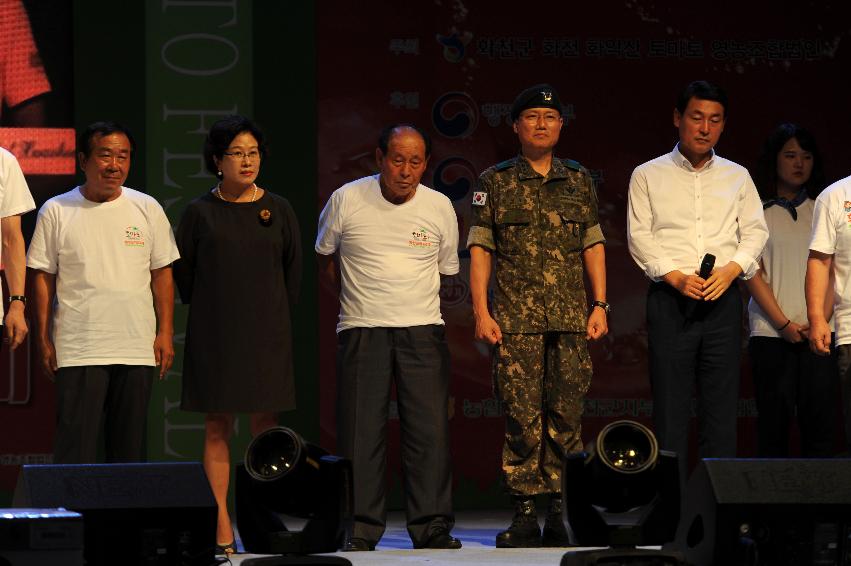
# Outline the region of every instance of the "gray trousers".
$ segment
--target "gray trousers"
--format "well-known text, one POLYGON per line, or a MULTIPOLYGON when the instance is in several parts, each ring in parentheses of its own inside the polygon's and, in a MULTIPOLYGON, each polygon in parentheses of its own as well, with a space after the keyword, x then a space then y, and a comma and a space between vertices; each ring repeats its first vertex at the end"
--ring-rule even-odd
POLYGON ((455 520, 452 511, 448 415, 449 352, 442 324, 396 328, 355 328, 343 331, 338 335, 337 372, 337 446, 339 455, 352 460, 354 487, 354 524, 352 536, 376 545, 384 533, 386 520, 385 481, 388 412, 392 385, 396 386, 398 410, 401 429, 401 456, 407 527, 414 547, 424 545, 437 529, 451 530, 455 520))
POLYGON ((147 413, 154 372, 153 366, 106 365, 102 366, 76 366, 60 368, 56 374, 57 412, 57 427, 54 446, 54 464, 96 463, 98 448, 97 444, 102 424, 106 459, 107 463, 120 462, 140 462, 146 460, 144 445, 147 421, 147 413))

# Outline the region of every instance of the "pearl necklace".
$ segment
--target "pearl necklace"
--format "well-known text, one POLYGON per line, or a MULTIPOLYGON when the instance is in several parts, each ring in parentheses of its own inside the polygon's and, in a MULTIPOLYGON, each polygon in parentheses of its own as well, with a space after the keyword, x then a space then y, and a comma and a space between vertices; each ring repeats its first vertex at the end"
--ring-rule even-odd
MULTIPOLYGON (((215 187, 215 194, 222 200, 226 202, 238 202, 238 200, 229 200, 225 198, 221 190, 221 182, 215 187)), ((257 191, 257 187, 255 183, 252 184, 253 189, 251 201, 248 201, 253 203, 256 199, 257 191)))

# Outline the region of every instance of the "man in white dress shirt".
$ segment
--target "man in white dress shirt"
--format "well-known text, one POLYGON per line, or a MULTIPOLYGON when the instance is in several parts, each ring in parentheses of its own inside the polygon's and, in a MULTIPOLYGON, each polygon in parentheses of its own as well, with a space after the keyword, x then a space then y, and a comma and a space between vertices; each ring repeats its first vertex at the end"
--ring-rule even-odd
POLYGON ((647 317, 650 374, 654 405, 654 426, 661 448, 678 452, 681 484, 685 482, 688 459, 689 420, 692 414, 692 399, 697 385, 698 444, 701 457, 734 457, 736 453, 736 429, 740 355, 742 306, 736 278, 748 279, 755 274, 768 233, 758 193, 746 168, 716 155, 713 149, 725 127, 727 98, 723 90, 707 81, 694 81, 682 91, 673 114, 673 122, 679 133, 679 142, 672 151, 635 168, 630 181, 627 222, 629 246, 633 258, 651 281, 647 299, 647 317), (714 269, 705 280, 697 274, 705 254, 715 255, 714 269))

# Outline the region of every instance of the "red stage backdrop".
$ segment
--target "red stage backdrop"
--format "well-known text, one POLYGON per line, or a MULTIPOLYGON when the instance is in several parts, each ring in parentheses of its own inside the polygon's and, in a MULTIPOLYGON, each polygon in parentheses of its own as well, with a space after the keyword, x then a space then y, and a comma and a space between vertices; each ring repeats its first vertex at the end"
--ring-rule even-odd
MULTIPOLYGON (((825 155, 830 181, 851 173, 851 146, 845 133, 850 117, 845 86, 849 67, 849 13, 843 2, 802 5, 792 14, 768 2, 705 6, 629 1, 618 3, 546 3, 534 8, 523 4, 504 5, 480 0, 442 0, 387 3, 354 3, 337 0, 317 4, 319 212, 333 190, 350 180, 376 172, 374 150, 379 129, 392 121, 414 122, 430 131, 435 144, 424 183, 450 196, 456 208, 463 247, 468 229, 471 192, 479 171, 516 154, 519 149, 508 118, 508 107, 519 90, 542 81, 555 85, 565 106, 565 125, 556 154, 578 160, 593 172, 598 184, 601 220, 607 241, 609 299, 613 306, 609 337, 592 347, 595 369, 593 385, 585 405, 584 434, 586 442, 614 418, 632 418, 649 424, 652 409, 646 365, 645 295, 648 282, 630 258, 624 237, 627 183, 634 166, 671 150, 677 139, 671 116, 677 92, 690 81, 704 78, 721 84, 730 94, 727 128, 717 149, 720 154, 751 168, 766 134, 781 121, 795 121, 813 130, 825 155)), ((498 475, 504 422, 492 390, 488 347, 474 341, 468 280, 469 256, 462 250, 462 272, 442 286, 441 295, 452 355, 451 416, 457 504, 470 506, 492 504, 500 490, 498 475)), ((335 430, 334 328, 339 304, 329 292, 320 290, 321 444, 334 447, 335 430)), ((754 406, 745 351, 740 404, 740 456, 753 455, 754 406)), ((391 462, 398 462, 398 422, 391 426, 391 462)), ((398 468, 388 472, 398 496, 398 468)))

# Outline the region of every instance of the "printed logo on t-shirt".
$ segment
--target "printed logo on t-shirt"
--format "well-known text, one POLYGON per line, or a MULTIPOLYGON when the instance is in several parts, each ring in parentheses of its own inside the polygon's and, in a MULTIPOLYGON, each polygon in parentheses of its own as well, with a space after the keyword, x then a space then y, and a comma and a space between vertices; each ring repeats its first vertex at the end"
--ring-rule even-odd
POLYGON ((411 238, 408 243, 410 247, 425 247, 423 248, 431 247, 436 244, 434 234, 430 233, 426 228, 422 227, 413 230, 411 233, 411 238))
POLYGON ((145 243, 143 238, 142 231, 138 227, 134 226, 129 226, 125 228, 125 234, 124 245, 132 247, 144 247, 145 243))

